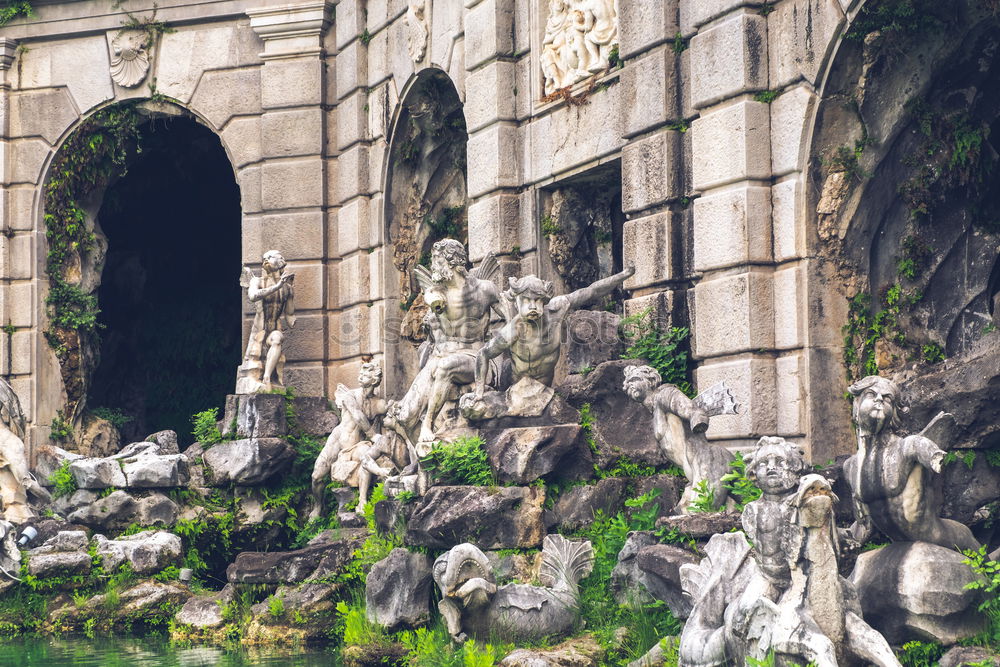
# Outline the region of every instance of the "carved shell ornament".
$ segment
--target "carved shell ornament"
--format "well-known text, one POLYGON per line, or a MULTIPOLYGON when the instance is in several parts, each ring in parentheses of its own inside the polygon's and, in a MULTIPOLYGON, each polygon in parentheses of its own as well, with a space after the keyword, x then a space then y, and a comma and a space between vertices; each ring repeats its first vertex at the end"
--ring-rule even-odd
POLYGON ((145 31, 136 30, 132 31, 123 31, 114 37, 111 43, 111 52, 110 71, 113 81, 120 86, 127 88, 134 88, 144 80, 149 68, 148 39, 145 31))

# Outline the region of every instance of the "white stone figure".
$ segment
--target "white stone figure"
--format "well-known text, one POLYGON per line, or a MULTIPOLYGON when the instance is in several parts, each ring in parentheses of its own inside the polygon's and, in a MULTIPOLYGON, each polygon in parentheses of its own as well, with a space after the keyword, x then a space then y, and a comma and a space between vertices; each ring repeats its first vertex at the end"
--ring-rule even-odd
POLYGON ((607 68, 611 50, 618 41, 618 13, 616 0, 550 0, 548 17, 542 44, 540 62, 544 78, 544 92, 547 96, 559 89, 564 88, 607 68))
POLYGON ((623 390, 634 400, 643 404, 653 416, 653 431, 661 449, 669 460, 682 468, 689 481, 674 512, 685 514, 698 495, 699 487, 712 490, 715 507, 726 507, 730 492, 720 479, 729 472, 733 455, 725 448, 709 443, 705 435, 711 417, 723 414, 737 414, 738 406, 724 383, 716 384, 692 400, 672 384, 661 383, 661 376, 657 370, 649 366, 631 366, 624 369, 623 390))
POLYGON ((120 86, 127 88, 133 88, 139 85, 145 78, 149 68, 149 58, 148 47, 150 43, 149 35, 144 30, 120 30, 111 40, 111 46, 110 71, 113 81, 120 86))
POLYGON ((341 412, 340 421, 330 434, 314 465, 312 476, 312 490, 314 505, 308 519, 314 519, 321 516, 326 485, 330 479, 359 489, 359 500, 356 512, 361 514, 368 499, 368 493, 373 479, 390 475, 391 469, 378 464, 381 458, 385 464, 391 464, 391 454, 388 437, 378 433, 386 408, 386 402, 374 394, 382 380, 382 369, 376 362, 367 362, 362 365, 358 376, 359 389, 352 390, 339 383, 335 393, 335 403, 341 412))
POLYGON ((479 548, 469 543, 459 544, 436 559, 432 569, 432 575, 442 594, 439 609, 453 640, 462 643, 471 635, 484 641, 498 635, 517 641, 532 641, 564 635, 572 630, 579 620, 579 581, 591 573, 594 561, 593 547, 589 541, 571 541, 560 535, 548 535, 543 539, 542 561, 539 577, 541 586, 513 583, 497 587, 487 558, 479 548))
POLYGON ((416 63, 422 62, 426 52, 428 34, 426 16, 427 0, 409 0, 405 20, 407 28, 407 44, 410 57, 416 63))
POLYGON ((3 518, 7 521, 18 525, 35 516, 27 502, 27 490, 39 487, 29 471, 26 456, 25 445, 22 439, 25 432, 25 419, 17 396, 9 384, 0 377, 0 501, 2 501, 3 518))
POLYGON ((819 667, 865 664, 893 667, 900 665, 885 639, 863 620, 854 585, 839 576, 837 535, 833 507, 837 499, 825 477, 804 473, 808 468, 800 450, 780 437, 764 437, 747 460, 747 474, 761 486, 762 498, 747 505, 742 516, 743 527, 753 546, 741 535, 715 535, 705 549, 709 556, 698 565, 681 565, 682 589, 695 603, 681 637, 678 663, 683 667, 740 664, 748 657, 763 661, 773 652, 776 664, 813 664, 819 667))
POLYGON ((468 270, 466 248, 454 239, 443 239, 432 246, 430 271, 420 265, 413 270, 431 312, 429 342, 422 359, 422 367, 403 398, 392 405, 387 415, 386 424, 404 436, 410 450, 411 464, 405 472, 414 473, 418 458, 428 452, 432 443, 437 440, 435 422, 447 401, 457 399, 463 388, 475 381, 476 356, 484 344, 492 310, 496 310, 500 298, 498 289, 493 280, 500 268, 494 256, 490 254, 477 269, 468 270))
POLYGON ((258 278, 245 266, 239 284, 247 290, 247 297, 255 306, 256 310, 243 362, 238 371, 236 394, 264 392, 283 388, 284 381, 283 374, 285 360, 282 350, 284 337, 294 324, 294 273, 285 271, 286 263, 281 253, 276 250, 269 250, 262 256, 262 275, 258 278))
POLYGON ((851 386, 848 391, 854 396, 852 413, 857 435, 858 452, 845 462, 844 475, 851 487, 857 520, 851 529, 852 536, 861 543, 867 541, 873 525, 892 541, 924 541, 950 549, 978 549, 980 545, 966 525, 940 517, 942 498, 934 478, 941 470, 946 453, 932 438, 945 439, 954 420, 942 412, 919 434, 903 436, 898 433, 900 413, 904 410, 898 386, 890 380, 877 376, 868 376, 851 386))

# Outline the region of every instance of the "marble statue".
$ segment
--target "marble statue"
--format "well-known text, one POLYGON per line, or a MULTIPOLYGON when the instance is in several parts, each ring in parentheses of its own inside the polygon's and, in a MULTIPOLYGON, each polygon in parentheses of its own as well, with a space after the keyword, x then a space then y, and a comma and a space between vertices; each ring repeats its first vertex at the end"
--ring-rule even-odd
POLYGON ((618 40, 618 21, 616 0, 550 0, 540 59, 544 80, 544 93, 548 95, 573 84, 607 68, 611 51, 618 40))
POLYGON ((741 534, 715 535, 706 547, 707 558, 697 565, 681 565, 682 587, 695 603, 679 643, 679 665, 705 667, 712 665, 742 664, 746 657, 764 661, 773 652, 776 665, 811 664, 822 667, 852 664, 900 665, 885 639, 863 620, 855 588, 837 572, 839 549, 834 514, 835 497, 827 480, 818 474, 802 474, 809 469, 799 449, 782 438, 764 436, 747 460, 747 473, 762 489, 762 497, 746 506, 741 519, 749 541, 741 534))
POLYGON ((382 370, 378 363, 366 362, 361 367, 358 379, 359 389, 352 390, 339 383, 335 393, 335 403, 341 412, 340 421, 330 434, 314 465, 312 476, 312 491, 314 503, 309 519, 316 519, 321 515, 326 485, 330 479, 359 489, 359 499, 356 512, 361 514, 367 501, 372 479, 389 475, 393 470, 378 463, 380 459, 388 463, 392 462, 388 436, 379 433, 382 419, 386 411, 386 402, 375 393, 382 380, 382 370))
POLYGON ((426 23, 427 0, 409 0, 405 17, 405 22, 407 30, 407 44, 410 57, 416 63, 423 61, 426 51, 428 33, 426 23))
POLYGON ((240 285, 246 289, 249 301, 254 304, 256 310, 243 362, 238 371, 236 394, 264 392, 283 388, 283 373, 285 360, 282 350, 284 337, 294 324, 294 273, 285 271, 286 263, 281 253, 276 250, 268 250, 262 256, 262 275, 257 278, 249 268, 244 266, 240 285))
POLYGON ((649 366, 625 367, 623 389, 630 398, 643 404, 653 416, 653 432, 663 452, 670 461, 683 469, 688 483, 674 511, 681 514, 688 513, 701 488, 712 490, 715 507, 725 507, 729 499, 729 491, 720 479, 729 472, 733 455, 725 448, 709 443, 705 435, 711 416, 737 413, 738 408, 729 389, 722 383, 715 385, 694 399, 690 399, 674 385, 663 383, 657 370, 649 366))
POLYGON ((949 415, 941 413, 919 434, 905 436, 899 435, 900 415, 904 410, 898 386, 890 380, 877 376, 868 376, 851 386, 848 390, 854 398, 852 412, 857 438, 857 452, 844 463, 844 474, 850 486, 855 506, 856 522, 850 529, 852 537, 862 543, 868 540, 873 526, 893 541, 924 541, 950 549, 978 549, 980 545, 966 525, 940 517, 942 500, 939 484, 935 484, 935 474, 940 473, 946 453, 934 440, 944 441, 953 422, 949 415))
POLYGON ((524 641, 536 641, 569 633, 579 621, 579 594, 578 583, 592 571, 594 556, 590 541, 573 542, 559 535, 547 535, 543 541, 541 570, 539 576, 541 586, 513 583, 497 587, 487 558, 479 548, 469 543, 459 544, 435 560, 431 573, 442 594, 439 609, 453 640, 463 642, 471 635, 483 640, 496 636, 524 641))
POLYGON ((417 458, 428 454, 431 444, 437 440, 436 421, 447 401, 457 400, 462 388, 474 383, 477 353, 484 346, 492 311, 498 312, 499 290, 493 281, 500 268, 493 254, 489 255, 478 268, 469 270, 466 249, 459 241, 445 238, 432 246, 430 270, 418 265, 413 271, 430 311, 426 321, 430 332, 427 345, 421 355, 422 367, 403 398, 393 404, 388 411, 386 423, 404 437, 410 450, 411 464, 406 472, 415 472, 417 458))
POLYGON ((502 295, 512 306, 509 310, 514 313, 513 317, 494 333, 489 343, 479 351, 476 366, 476 395, 481 398, 485 390, 489 361, 506 352, 510 353, 514 381, 529 377, 547 386, 552 384, 561 349, 567 317, 575 310, 608 296, 635 273, 634 266, 565 295, 553 296, 553 284, 533 275, 509 279, 509 289, 502 295))
POLYGON ((0 501, 2 501, 3 519, 14 524, 21 524, 35 516, 28 504, 27 493, 29 489, 38 487, 28 468, 25 445, 22 439, 25 433, 25 420, 18 397, 9 384, 0 377, 0 501))

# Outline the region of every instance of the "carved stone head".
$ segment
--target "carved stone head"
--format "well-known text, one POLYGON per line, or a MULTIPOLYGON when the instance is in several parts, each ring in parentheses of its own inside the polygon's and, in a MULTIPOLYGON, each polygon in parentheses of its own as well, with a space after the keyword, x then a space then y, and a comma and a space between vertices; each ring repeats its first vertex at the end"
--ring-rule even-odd
POLYGON ((755 482, 767 494, 779 495, 792 491, 798 487, 800 477, 808 468, 802 450, 793 444, 780 437, 765 436, 760 439, 753 453, 745 457, 747 477, 755 482))
POLYGON ((899 414, 906 411, 901 402, 900 390, 896 383, 888 379, 873 375, 866 377, 850 386, 848 390, 854 397, 852 409, 852 417, 859 434, 863 436, 877 435, 888 425, 891 431, 900 427, 899 414))
POLYGON ((286 266, 286 262, 281 253, 276 250, 269 250, 262 255, 262 264, 264 269, 269 272, 280 272, 286 266))
POLYGON ((431 277, 434 282, 447 282, 452 280, 456 273, 464 275, 467 269, 468 257, 465 247, 461 242, 453 239, 443 239, 433 244, 431 252, 431 277))
POLYGON ((628 396, 636 401, 641 402, 662 383, 662 378, 657 370, 649 366, 629 366, 624 368, 624 376, 623 389, 628 396))
POLYGON ((518 313, 523 319, 530 321, 536 321, 541 318, 545 305, 551 300, 554 290, 553 284, 549 281, 545 281, 534 275, 529 275, 522 278, 508 278, 509 294, 514 298, 518 313))
POLYGON ((381 366, 376 362, 367 362, 362 364, 359 373, 358 379, 360 387, 376 387, 381 383, 383 374, 381 366))

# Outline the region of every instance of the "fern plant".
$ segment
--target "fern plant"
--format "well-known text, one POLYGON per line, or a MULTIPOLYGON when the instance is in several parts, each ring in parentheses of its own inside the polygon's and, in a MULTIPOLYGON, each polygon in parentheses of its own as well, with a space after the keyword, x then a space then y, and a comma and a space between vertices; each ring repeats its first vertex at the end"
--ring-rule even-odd
POLYGON ((429 454, 421 460, 423 467, 428 470, 438 483, 485 486, 497 486, 496 475, 491 467, 484 447, 486 443, 479 437, 461 437, 450 443, 440 441, 434 444, 429 454))
POLYGON ((659 372, 662 381, 676 386, 687 395, 693 397, 695 392, 689 379, 689 363, 688 340, 691 331, 684 327, 673 327, 666 331, 662 331, 653 320, 651 307, 625 318, 621 321, 620 330, 623 337, 632 342, 621 357, 625 359, 642 359, 659 372))
POLYGON ((737 509, 741 511, 749 503, 761 497, 763 491, 746 476, 746 464, 742 452, 737 452, 730 464, 731 471, 724 475, 721 480, 737 504, 737 509))

